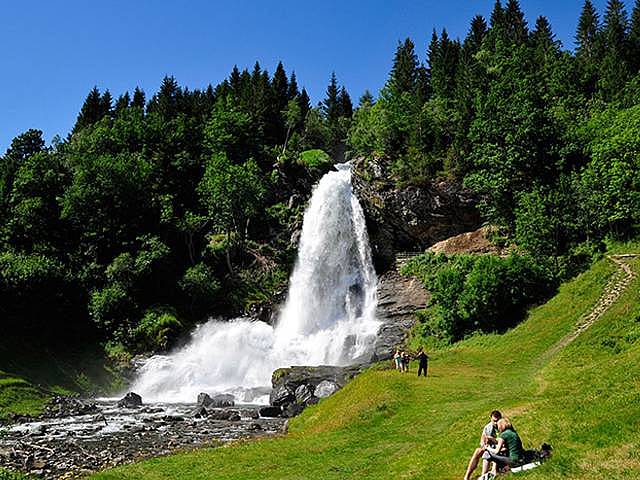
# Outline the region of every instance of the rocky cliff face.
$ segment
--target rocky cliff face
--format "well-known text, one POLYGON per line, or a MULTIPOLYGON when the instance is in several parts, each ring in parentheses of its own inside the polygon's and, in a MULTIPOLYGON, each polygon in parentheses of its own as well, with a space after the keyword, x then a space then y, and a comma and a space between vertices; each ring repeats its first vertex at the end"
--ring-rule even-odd
POLYGON ((387 167, 382 161, 360 159, 355 162, 355 172, 353 184, 366 216, 369 235, 377 272, 387 271, 394 266, 395 252, 402 251, 422 250, 439 241, 452 236, 479 228, 481 222, 480 215, 476 207, 478 199, 472 192, 463 188, 462 183, 455 181, 443 181, 431 183, 421 186, 410 186, 399 188, 391 181, 387 167))

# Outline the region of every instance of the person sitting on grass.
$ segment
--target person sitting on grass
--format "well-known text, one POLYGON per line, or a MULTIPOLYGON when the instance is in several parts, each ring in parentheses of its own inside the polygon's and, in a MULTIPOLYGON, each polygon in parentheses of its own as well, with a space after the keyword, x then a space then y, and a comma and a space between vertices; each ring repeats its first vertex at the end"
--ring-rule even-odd
POLYGON ((504 417, 497 421, 497 427, 499 432, 499 436, 494 447, 486 447, 483 456, 483 463, 482 474, 485 475, 489 470, 490 462, 495 462, 492 474, 496 475, 498 465, 503 466, 512 466, 521 464, 524 460, 524 451, 521 440, 508 418, 504 417), (508 456, 503 455, 501 451, 505 445, 508 452, 508 456))
POLYGON ((476 468, 485 451, 485 447, 495 445, 497 442, 497 423, 502 417, 501 411, 495 410, 490 413, 490 421, 483 429, 480 439, 480 448, 477 448, 472 455, 466 472, 463 480, 470 480, 473 472, 476 468))

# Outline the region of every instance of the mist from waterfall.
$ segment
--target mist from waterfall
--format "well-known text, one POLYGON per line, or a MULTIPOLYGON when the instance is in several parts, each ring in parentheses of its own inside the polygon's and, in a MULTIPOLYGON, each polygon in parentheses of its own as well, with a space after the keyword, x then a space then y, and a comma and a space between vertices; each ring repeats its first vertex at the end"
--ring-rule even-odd
POLYGON ((277 368, 295 365, 345 365, 353 363, 371 350, 379 325, 375 318, 377 279, 373 267, 363 211, 352 189, 350 165, 343 164, 324 176, 315 188, 304 218, 297 259, 289 284, 288 296, 274 327, 263 322, 240 318, 229 321, 212 320, 196 328, 186 346, 168 355, 154 355, 142 367, 139 376, 131 388, 149 401, 176 402, 194 402, 199 393, 233 393, 239 402, 266 403, 271 383, 271 374, 277 368))

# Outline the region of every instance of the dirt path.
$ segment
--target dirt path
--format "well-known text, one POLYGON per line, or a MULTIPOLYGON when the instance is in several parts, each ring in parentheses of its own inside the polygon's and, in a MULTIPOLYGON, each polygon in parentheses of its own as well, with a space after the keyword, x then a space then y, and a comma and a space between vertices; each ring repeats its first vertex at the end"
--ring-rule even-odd
POLYGON ((615 263, 619 270, 613 276, 605 288, 602 294, 592 309, 580 317, 573 330, 566 335, 561 339, 546 353, 545 357, 550 358, 572 342, 582 333, 597 321, 620 296, 637 276, 637 275, 626 262, 626 259, 640 256, 636 254, 621 254, 619 255, 608 255, 607 258, 614 263, 615 263))

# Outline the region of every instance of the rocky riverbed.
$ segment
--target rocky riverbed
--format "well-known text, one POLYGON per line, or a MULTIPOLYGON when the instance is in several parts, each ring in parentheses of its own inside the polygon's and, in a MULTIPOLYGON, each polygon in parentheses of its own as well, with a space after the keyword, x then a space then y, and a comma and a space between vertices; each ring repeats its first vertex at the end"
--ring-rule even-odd
POLYGON ((216 446, 222 443, 244 438, 272 435, 283 431, 286 424, 283 418, 264 418, 259 415, 260 406, 242 405, 220 408, 207 407, 206 412, 195 404, 144 404, 138 408, 127 408, 119 406, 116 400, 100 400, 89 402, 59 400, 67 405, 57 409, 55 403, 40 419, 16 418, 14 422, 0 428, 0 466, 15 469, 47 479, 68 479, 88 474, 95 471, 151 457, 202 446, 216 446))

